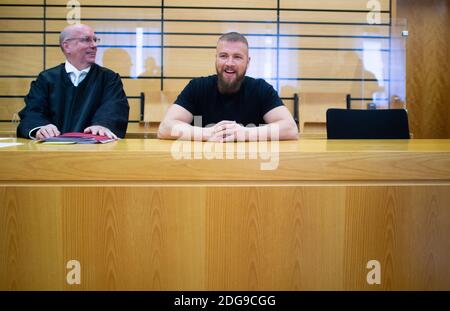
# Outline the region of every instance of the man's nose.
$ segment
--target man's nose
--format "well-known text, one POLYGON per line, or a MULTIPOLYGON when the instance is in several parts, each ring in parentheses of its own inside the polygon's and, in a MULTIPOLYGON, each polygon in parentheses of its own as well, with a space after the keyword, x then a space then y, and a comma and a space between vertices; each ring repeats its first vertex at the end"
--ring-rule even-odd
POLYGON ((232 57, 228 57, 226 60, 225 64, 228 65, 234 65, 234 61, 232 57))

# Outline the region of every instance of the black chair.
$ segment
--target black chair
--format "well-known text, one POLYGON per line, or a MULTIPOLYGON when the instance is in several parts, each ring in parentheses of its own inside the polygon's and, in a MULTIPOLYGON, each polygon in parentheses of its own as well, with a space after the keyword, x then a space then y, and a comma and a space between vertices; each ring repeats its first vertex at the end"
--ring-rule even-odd
POLYGON ((327 136, 328 139, 410 139, 407 111, 403 109, 366 110, 346 109, 336 109, 328 109, 326 114, 327 136))

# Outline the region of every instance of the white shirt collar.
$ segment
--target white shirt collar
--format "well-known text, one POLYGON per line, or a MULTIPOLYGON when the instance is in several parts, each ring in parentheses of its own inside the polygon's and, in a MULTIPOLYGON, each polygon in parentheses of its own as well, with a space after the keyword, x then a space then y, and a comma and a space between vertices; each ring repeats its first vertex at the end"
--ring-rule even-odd
POLYGON ((88 67, 82 70, 79 70, 74 66, 67 60, 66 59, 65 65, 65 69, 67 73, 71 73, 71 72, 75 73, 76 76, 79 76, 81 73, 82 72, 88 73, 91 67, 91 66, 88 67))
POLYGON ((75 67, 67 60, 66 59, 65 65, 65 69, 66 71, 69 75, 71 81, 76 88, 84 79, 87 75, 91 67, 91 66, 88 67, 80 71, 75 67))

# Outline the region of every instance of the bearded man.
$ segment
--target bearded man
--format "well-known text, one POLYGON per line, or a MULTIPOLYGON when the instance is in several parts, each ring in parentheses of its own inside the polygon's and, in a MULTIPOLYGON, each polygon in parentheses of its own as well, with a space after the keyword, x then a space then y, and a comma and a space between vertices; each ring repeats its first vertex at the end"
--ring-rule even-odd
POLYGON ((168 110, 158 130, 158 139, 181 139, 223 142, 234 141, 258 141, 263 137, 269 139, 290 140, 298 138, 298 130, 295 122, 291 114, 283 104, 277 93, 272 86, 262 79, 255 79, 245 75, 250 61, 248 43, 244 36, 236 32, 225 33, 220 37, 217 44, 215 65, 217 74, 206 77, 192 79, 168 110))

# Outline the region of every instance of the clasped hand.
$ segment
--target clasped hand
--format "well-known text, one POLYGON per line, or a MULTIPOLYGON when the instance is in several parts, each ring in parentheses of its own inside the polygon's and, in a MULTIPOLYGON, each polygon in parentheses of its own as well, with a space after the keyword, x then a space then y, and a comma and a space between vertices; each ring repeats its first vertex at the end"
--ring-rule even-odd
POLYGON ((242 141, 246 141, 247 137, 247 129, 234 121, 229 121, 225 120, 216 124, 212 127, 206 128, 207 132, 207 141, 212 142, 227 142, 242 141))

